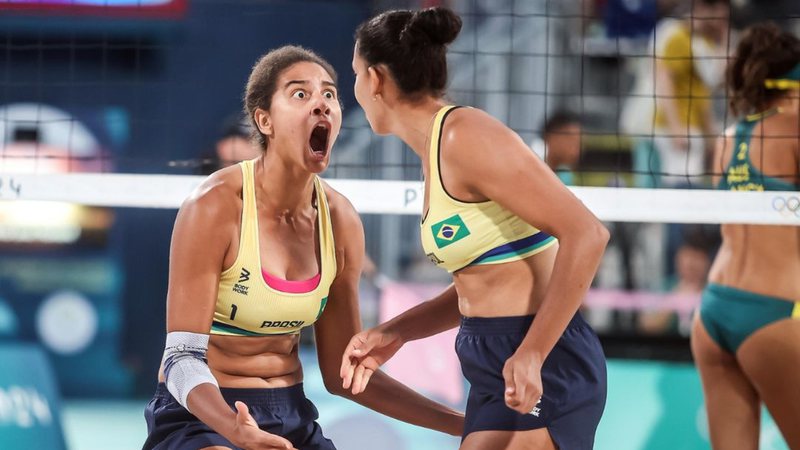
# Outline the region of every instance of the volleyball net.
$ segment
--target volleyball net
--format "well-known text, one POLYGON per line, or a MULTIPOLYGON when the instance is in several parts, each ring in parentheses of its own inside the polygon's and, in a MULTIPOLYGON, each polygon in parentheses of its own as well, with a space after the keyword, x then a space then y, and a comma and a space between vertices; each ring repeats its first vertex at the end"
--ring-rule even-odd
MULTIPOLYGON (((737 223, 772 225, 800 225, 800 192, 739 192, 704 190, 589 187, 570 187, 574 194, 601 220, 617 222, 693 223, 704 224, 737 223)), ((0 201, 19 202, 39 201, 73 203, 96 207, 178 208, 184 199, 205 179, 201 176, 121 174, 7 174, 0 176, 0 201)), ((360 214, 383 214, 420 215, 423 203, 423 187, 421 182, 407 181, 340 179, 327 179, 332 187, 347 197, 360 214)))
POLYGON ((326 176, 330 180, 382 180, 359 188, 355 181, 340 181, 361 213, 416 214, 421 164, 399 139, 374 136, 352 97, 350 65, 353 26, 377 9, 448 4, 462 16, 465 26, 449 51, 450 79, 447 96, 454 103, 480 107, 510 126, 555 170, 567 173, 576 193, 601 219, 619 221, 791 223, 798 213, 796 198, 784 193, 740 196, 702 191, 723 168, 710 164, 710 149, 719 133, 737 120, 729 112, 723 85, 723 72, 744 26, 769 19, 790 30, 800 30, 800 7, 788 1, 761 8, 749 2, 733 2, 730 11, 719 7, 727 2, 692 0, 667 2, 503 0, 365 2, 361 7, 322 5, 323 11, 337 18, 336 32, 314 39, 314 22, 289 31, 279 25, 289 8, 279 2, 200 2, 196 5, 180 0, 152 2, 88 2, 8 1, 1 4, 0 60, 4 69, 0 84, 0 149, 1 199, 67 200, 65 192, 83 192, 80 201, 102 206, 175 207, 196 179, 136 178, 117 174, 199 175, 221 167, 220 159, 237 160, 245 155, 229 141, 248 134, 239 114, 242 86, 252 62, 267 49, 290 42, 304 44, 330 59, 339 72, 345 119, 326 176), (239 20, 241 31, 257 25, 260 16, 282 33, 266 34, 263 42, 245 42, 222 18, 203 32, 216 39, 181 35, 192 28, 193 8, 239 20), (679 126, 667 126, 657 105, 671 101, 693 118, 710 111, 708 123, 686 118, 679 126), (682 69, 691 74, 688 93, 662 87, 659 71, 679 76, 682 69), (692 192, 590 190, 586 187, 693 188, 692 192), (14 193, 11 178, 25 174, 27 190, 14 193), (115 173, 113 177, 55 177, 67 173, 115 173), (370 202, 374 192, 386 193, 385 201, 370 202), (142 193, 140 199, 125 200, 122 194, 142 193), (225 9, 233 4, 245 8, 235 14, 225 9), (577 138, 565 143, 551 142, 559 138, 577 138), (408 181, 408 186, 382 181, 408 181))
MULTIPOLYGON (((722 1, 467 0, 457 2, 434 1, 314 2, 316 14, 304 15, 302 2, 190 1, 48 2, 0 1, 0 249, 21 250, 23 257, 52 245, 81 246, 163 263, 175 210, 204 176, 226 163, 245 158, 247 123, 242 125, 241 92, 253 62, 267 50, 288 43, 309 46, 335 66, 344 108, 342 129, 323 178, 348 198, 363 216, 368 252, 380 272, 394 280, 439 280, 417 245, 423 198, 420 160, 396 137, 376 137, 353 98, 350 66, 355 26, 377 10, 447 3, 462 16, 464 28, 449 50, 448 100, 482 108, 515 130, 565 181, 582 202, 612 229, 612 242, 596 282, 597 288, 662 292, 679 276, 680 256, 686 245, 707 258, 720 238, 713 225, 724 223, 800 226, 799 192, 717 192, 710 183, 723 169, 709 163, 713 140, 736 120, 729 111, 721 78, 743 27, 761 20, 774 20, 787 30, 800 30, 800 7, 795 1, 771 1, 769 8, 754 2, 733 1, 729 16, 712 6, 722 1), (688 121, 682 127, 666 127, 657 110, 660 102, 676 101, 692 117, 702 105, 712 118, 707 124, 688 121), (659 85, 659 70, 688 70, 690 84, 698 84, 684 94, 665 91, 659 85), (698 5, 712 4, 698 16, 698 5)), ((138 266, 125 266, 129 297, 153 297, 157 286, 145 292, 148 281, 156 275, 138 266)), ((627 309, 655 303, 643 298, 596 296, 597 305, 627 309)), ((614 317, 618 329, 635 319, 614 317)))

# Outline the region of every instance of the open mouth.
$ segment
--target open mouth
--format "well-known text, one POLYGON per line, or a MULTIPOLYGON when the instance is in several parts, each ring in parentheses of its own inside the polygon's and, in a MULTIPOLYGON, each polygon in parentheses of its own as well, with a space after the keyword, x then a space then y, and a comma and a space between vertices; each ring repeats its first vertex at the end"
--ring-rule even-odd
POLYGON ((309 141, 312 152, 316 155, 323 156, 327 153, 328 148, 329 130, 325 124, 318 124, 312 131, 311 136, 309 141))

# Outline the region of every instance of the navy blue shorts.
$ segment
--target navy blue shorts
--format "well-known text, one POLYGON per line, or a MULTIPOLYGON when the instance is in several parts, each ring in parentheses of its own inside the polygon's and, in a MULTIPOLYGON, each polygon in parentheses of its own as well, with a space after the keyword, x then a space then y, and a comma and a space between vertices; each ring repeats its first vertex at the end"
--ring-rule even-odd
MULTIPOLYGON (((233 410, 235 401, 242 401, 247 405, 251 414, 262 430, 281 436, 290 441, 298 450, 335 450, 333 443, 323 436, 320 426, 314 421, 318 418, 318 412, 314 405, 306 398, 301 383, 287 388, 261 389, 247 389, 221 388, 222 395, 233 410)), ((239 449, 232 443, 203 423, 177 402, 167 389, 164 383, 159 383, 155 394, 144 411, 149 434, 142 450, 195 450, 210 446, 226 446, 232 449, 239 449)))
POLYGON ((471 385, 466 410, 464 438, 471 432, 488 430, 517 431, 547 428, 558 448, 568 450, 592 449, 596 430, 605 406, 607 385, 605 358, 597 336, 577 313, 545 361, 541 372, 544 394, 535 414, 520 414, 506 405, 504 398, 505 383, 502 372, 505 362, 518 348, 534 320, 534 316, 522 316, 489 318, 463 317, 456 341, 456 349, 464 375, 471 385))

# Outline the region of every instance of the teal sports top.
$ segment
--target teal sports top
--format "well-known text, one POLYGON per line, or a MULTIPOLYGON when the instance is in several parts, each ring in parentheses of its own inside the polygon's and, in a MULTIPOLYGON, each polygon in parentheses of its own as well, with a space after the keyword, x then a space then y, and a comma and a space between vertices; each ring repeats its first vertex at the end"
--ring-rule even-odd
POLYGON ((744 191, 797 191, 800 187, 782 179, 765 175, 753 164, 750 158, 750 146, 753 130, 758 123, 765 118, 780 112, 780 109, 773 109, 763 113, 750 115, 738 123, 735 131, 734 150, 730 160, 717 186, 721 190, 744 191))

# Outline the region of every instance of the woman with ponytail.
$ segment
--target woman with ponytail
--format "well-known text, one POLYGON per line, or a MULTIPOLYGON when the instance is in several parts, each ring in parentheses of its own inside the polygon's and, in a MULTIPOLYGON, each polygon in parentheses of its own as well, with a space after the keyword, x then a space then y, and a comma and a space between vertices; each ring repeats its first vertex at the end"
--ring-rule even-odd
POLYGON ((351 336, 361 330, 357 294, 364 256, 364 236, 361 220, 350 202, 317 176, 326 169, 342 123, 336 73, 329 63, 309 49, 286 45, 265 54, 254 65, 245 88, 244 110, 252 126, 254 144, 260 149, 259 157, 216 171, 196 188, 179 209, 172 236, 167 307, 167 335, 156 391, 145 411, 148 435, 142 450, 336 450, 334 444, 322 433, 316 408, 305 395, 299 346, 301 329, 313 326, 319 368, 326 390, 393 418, 457 436, 463 429, 464 415, 422 396, 384 374, 377 374, 368 391, 356 397, 339 384, 340 358, 351 336))
POLYGON ((511 129, 479 109, 450 105, 443 95, 447 81, 446 49, 461 30, 461 19, 447 8, 432 8, 419 11, 389 11, 372 18, 358 28, 353 59, 355 95, 375 133, 397 135, 421 158, 425 179, 425 202, 421 225, 422 246, 431 261, 453 274, 453 285, 434 298, 373 329, 357 334, 346 348, 342 363, 343 386, 358 394, 367 386, 373 373, 405 343, 460 326, 455 348, 470 387, 461 449, 591 449, 606 399, 606 365, 598 338, 577 311, 595 273, 608 239, 608 231, 511 129))
MULTIPOLYGON (((724 224, 722 228, 722 245, 712 266, 691 335, 692 351, 702 379, 712 445, 715 450, 758 448, 761 405, 765 404, 791 449, 800 449, 800 391, 796 382, 800 369, 800 286, 800 226, 724 224)), ((742 118, 718 139, 714 160, 715 183, 719 189, 741 191, 800 191, 800 39, 771 23, 753 25, 745 33, 728 68, 727 79, 731 110, 742 118)), ((798 193, 776 195, 772 201, 777 213, 799 215, 798 193)))

